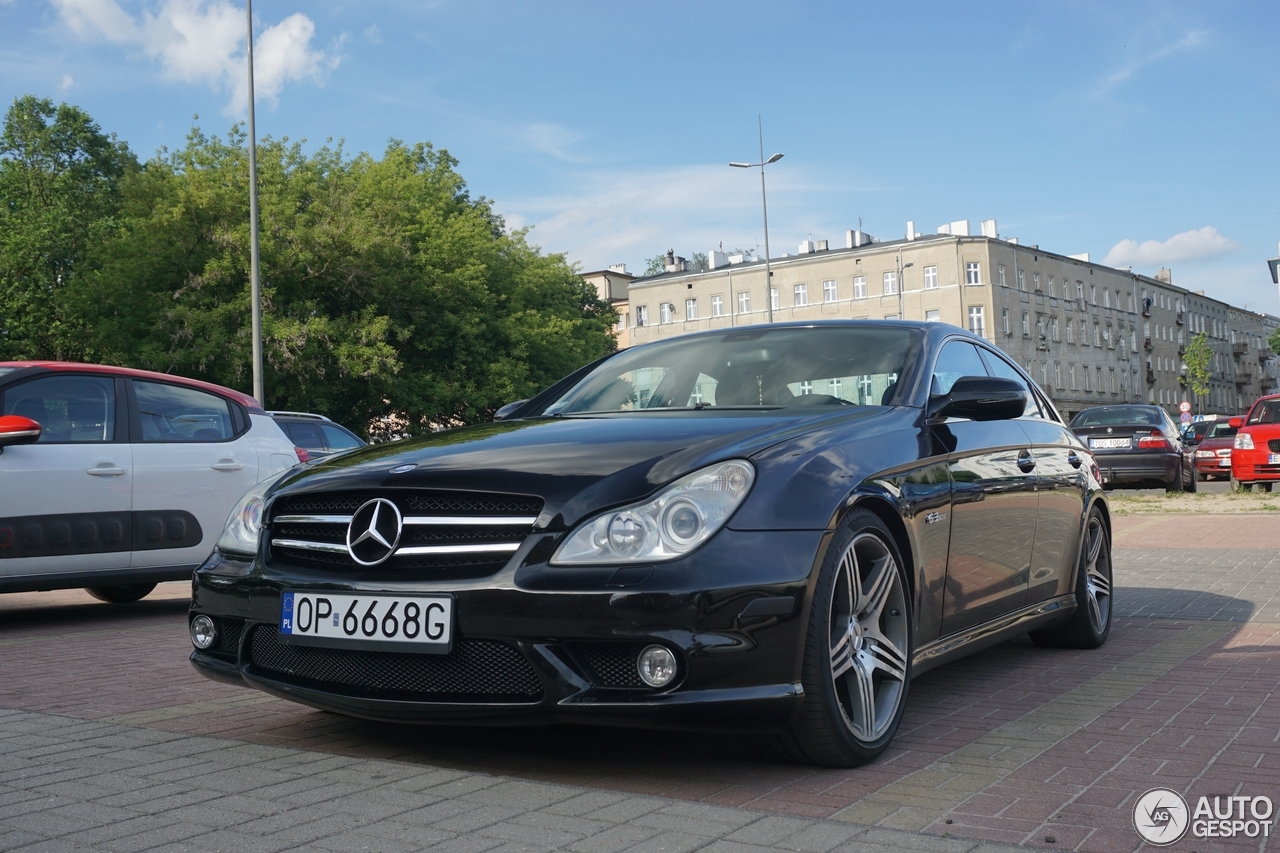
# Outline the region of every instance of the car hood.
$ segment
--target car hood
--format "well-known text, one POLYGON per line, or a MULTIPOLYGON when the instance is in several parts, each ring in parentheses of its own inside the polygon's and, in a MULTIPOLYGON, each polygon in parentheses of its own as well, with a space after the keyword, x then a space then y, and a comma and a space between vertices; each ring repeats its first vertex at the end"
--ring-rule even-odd
POLYGON ((831 422, 859 420, 887 410, 880 407, 863 407, 809 415, 786 411, 643 413, 503 421, 450 430, 415 439, 357 449, 310 465, 281 481, 272 496, 323 491, 359 491, 389 489, 441 489, 539 496, 545 501, 537 527, 556 529, 574 524, 594 511, 644 498, 663 485, 695 469, 729 458, 747 458, 774 444, 831 422))
POLYGON ((1234 447, 1234 436, 1226 438, 1205 439, 1196 446, 1195 450, 1210 450, 1229 449, 1234 447))

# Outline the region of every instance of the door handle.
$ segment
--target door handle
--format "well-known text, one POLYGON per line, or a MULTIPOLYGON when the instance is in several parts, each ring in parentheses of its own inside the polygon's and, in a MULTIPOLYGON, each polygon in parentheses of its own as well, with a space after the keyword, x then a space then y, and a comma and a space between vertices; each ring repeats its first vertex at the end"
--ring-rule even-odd
POLYGON ((1024 450, 1019 455, 1017 459, 1017 465, 1022 472, 1027 473, 1031 472, 1035 467, 1036 463, 1029 451, 1024 450))
POLYGON ((1071 451, 1068 455, 1067 460, 1072 467, 1078 469, 1082 466, 1082 459, 1075 451, 1071 451))
POLYGON ((243 469, 244 465, 233 459, 229 458, 224 458, 210 467, 214 470, 221 471, 237 471, 243 469))
POLYGON ((126 473, 126 468, 113 466, 108 464, 104 464, 88 469, 86 473, 95 476, 117 476, 126 473))

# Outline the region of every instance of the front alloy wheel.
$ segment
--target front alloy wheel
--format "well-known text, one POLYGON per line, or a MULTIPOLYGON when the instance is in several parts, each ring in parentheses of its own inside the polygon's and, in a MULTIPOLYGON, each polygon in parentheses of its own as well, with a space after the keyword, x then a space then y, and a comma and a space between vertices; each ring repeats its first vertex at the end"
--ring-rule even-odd
POLYGON ((909 600, 905 579, 893 538, 878 518, 866 511, 854 511, 842 527, 821 570, 811 613, 802 677, 806 702, 796 721, 773 740, 777 749, 789 758, 833 766, 856 766, 880 756, 891 740, 904 710, 910 671, 911 631, 909 600))

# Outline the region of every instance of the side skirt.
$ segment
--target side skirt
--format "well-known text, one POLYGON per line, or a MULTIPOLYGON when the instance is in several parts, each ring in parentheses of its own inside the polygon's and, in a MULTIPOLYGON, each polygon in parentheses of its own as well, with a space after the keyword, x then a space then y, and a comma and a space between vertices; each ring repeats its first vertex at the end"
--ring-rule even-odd
POLYGON ((1077 605, 1073 593, 1040 602, 957 634, 942 638, 919 648, 913 658, 913 676, 1030 631, 1062 622, 1075 610, 1077 605))

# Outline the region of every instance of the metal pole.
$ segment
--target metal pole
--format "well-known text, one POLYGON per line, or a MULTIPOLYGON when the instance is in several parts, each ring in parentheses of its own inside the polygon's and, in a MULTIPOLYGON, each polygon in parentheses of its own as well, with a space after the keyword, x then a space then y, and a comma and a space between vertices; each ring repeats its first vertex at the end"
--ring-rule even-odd
POLYGON ((252 1, 246 0, 248 39, 247 43, 248 71, 248 134, 250 209, 251 293, 252 361, 253 395, 262 405, 266 405, 263 383, 261 292, 259 252, 257 171, 256 166, 256 138, 254 101, 252 1))
POLYGON ((762 189, 762 202, 764 226, 766 273, 766 299, 768 308, 767 321, 770 325, 773 321, 773 290, 770 261, 767 216, 767 199, 765 189, 765 158, 763 157, 762 122, 761 117, 758 113, 758 125, 760 152, 760 165, 762 189))
POLYGON ((902 246, 900 246, 898 251, 897 264, 897 277, 898 305, 899 309, 898 316, 899 320, 905 320, 904 305, 904 288, 902 258, 902 246))

